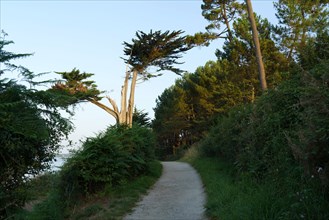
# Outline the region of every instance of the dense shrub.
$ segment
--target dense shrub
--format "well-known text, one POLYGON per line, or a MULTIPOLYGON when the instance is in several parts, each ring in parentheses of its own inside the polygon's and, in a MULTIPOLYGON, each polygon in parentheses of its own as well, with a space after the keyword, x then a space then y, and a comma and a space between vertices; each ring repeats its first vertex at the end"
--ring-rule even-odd
MULTIPOLYGON (((252 106, 247 106, 239 107, 231 111, 227 117, 220 118, 218 124, 212 130, 203 142, 203 151, 208 155, 218 155, 232 161, 240 171, 249 173, 260 179, 266 175, 282 174, 286 172, 291 174, 292 170, 302 170, 305 176, 319 177, 323 185, 328 186, 329 152, 328 146, 329 138, 329 89, 322 77, 315 78, 312 71, 308 72, 304 72, 297 74, 290 80, 283 83, 277 89, 269 91, 258 99, 252 106)), ((317 77, 320 72, 317 70, 317 77)))
POLYGON ((202 152, 208 156, 216 156, 231 162, 235 169, 238 179, 250 177, 265 187, 271 187, 277 203, 282 202, 282 219, 296 219, 300 218, 313 219, 328 219, 329 215, 327 211, 329 207, 329 94, 328 80, 325 76, 327 68, 322 68, 318 68, 307 71, 300 71, 290 80, 283 83, 275 90, 270 90, 259 98, 253 105, 241 106, 236 108, 229 112, 228 116, 219 118, 216 126, 210 131, 208 136, 201 144, 202 152))
POLYGON ((61 185, 62 193, 68 200, 72 197, 85 195, 90 193, 94 193, 107 187, 114 186, 137 176, 147 171, 149 162, 154 160, 154 139, 152 131, 147 128, 134 125, 131 129, 122 125, 118 126, 109 127, 106 131, 93 138, 88 138, 83 145, 81 150, 75 153, 73 157, 69 159, 62 169, 61 176, 61 185))

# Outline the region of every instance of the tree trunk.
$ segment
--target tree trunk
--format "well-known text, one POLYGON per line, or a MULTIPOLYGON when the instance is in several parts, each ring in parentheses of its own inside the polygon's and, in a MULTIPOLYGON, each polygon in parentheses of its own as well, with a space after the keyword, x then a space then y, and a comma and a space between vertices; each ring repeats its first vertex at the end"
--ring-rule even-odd
POLYGON ((223 16, 225 24, 227 28, 228 34, 228 38, 230 42, 232 42, 233 36, 230 26, 227 16, 226 11, 225 3, 224 2, 222 6, 223 8, 223 16))
POLYGON ((119 116, 119 112, 117 112, 101 103, 97 101, 92 99, 88 99, 88 101, 94 104, 107 112, 115 118, 117 124, 120 124, 121 122, 119 116))
POLYGON ((262 90, 265 91, 267 88, 266 78, 264 66, 261 53, 259 40, 258 33, 255 20, 251 2, 251 0, 246 0, 248 14, 252 30, 253 39, 255 47, 255 50, 258 67, 259 73, 259 77, 262 90))
POLYGON ((120 115, 121 123, 125 123, 128 124, 127 121, 128 116, 127 115, 127 97, 128 85, 130 73, 127 68, 126 73, 124 83, 122 87, 121 94, 121 110, 120 115))
POLYGON ((127 123, 130 128, 132 126, 132 122, 134 106, 134 98, 136 85, 138 73, 135 69, 133 72, 133 77, 132 77, 130 93, 128 108, 128 118, 127 123))

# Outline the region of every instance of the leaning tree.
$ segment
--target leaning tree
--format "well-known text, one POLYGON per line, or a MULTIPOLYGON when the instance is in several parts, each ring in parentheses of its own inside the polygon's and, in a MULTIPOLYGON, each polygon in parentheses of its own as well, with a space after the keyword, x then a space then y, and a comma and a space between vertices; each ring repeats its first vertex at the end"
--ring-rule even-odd
POLYGON ((176 64, 182 64, 177 60, 181 58, 183 53, 192 48, 192 46, 186 46, 186 37, 181 35, 183 31, 167 31, 163 33, 160 31, 153 32, 152 30, 148 34, 141 31, 136 32, 136 38, 130 43, 124 42, 124 53, 127 58, 122 58, 127 66, 123 84, 121 90, 121 102, 120 109, 115 101, 110 96, 105 97, 111 105, 107 106, 100 102, 102 92, 98 90, 94 81, 86 80, 94 74, 86 73, 82 73, 78 70, 74 69, 70 72, 57 72, 62 76, 63 80, 55 84, 51 89, 75 97, 74 104, 83 101, 88 101, 98 106, 113 116, 118 124, 123 124, 132 125, 134 105, 135 90, 137 81, 145 81, 158 76, 162 75, 161 71, 168 70, 180 75, 183 71, 175 67, 176 64), (150 67, 155 67, 154 73, 150 71, 150 67))

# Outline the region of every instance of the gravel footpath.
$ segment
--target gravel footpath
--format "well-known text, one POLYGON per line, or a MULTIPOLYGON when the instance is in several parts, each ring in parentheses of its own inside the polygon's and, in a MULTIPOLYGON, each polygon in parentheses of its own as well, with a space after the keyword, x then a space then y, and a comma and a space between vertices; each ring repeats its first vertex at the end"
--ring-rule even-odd
POLYGON ((202 220, 206 219, 204 213, 205 195, 200 177, 197 173, 189 164, 181 162, 162 162, 163 168, 163 174, 146 196, 144 196, 131 213, 124 218, 124 220, 202 220))

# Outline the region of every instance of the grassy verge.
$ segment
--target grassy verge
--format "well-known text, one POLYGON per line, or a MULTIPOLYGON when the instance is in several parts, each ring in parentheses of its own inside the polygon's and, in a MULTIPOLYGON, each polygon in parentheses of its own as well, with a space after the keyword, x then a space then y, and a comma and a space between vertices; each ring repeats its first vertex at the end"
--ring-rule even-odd
POLYGON ((200 174, 206 190, 207 197, 206 210, 207 216, 211 219, 277 219, 274 213, 270 210, 272 205, 271 198, 271 193, 264 188, 255 185, 252 181, 242 180, 236 181, 231 174, 232 170, 230 166, 224 162, 213 158, 199 158, 191 162, 200 174))
MULTIPOLYGON (((76 204, 69 213, 63 213, 63 201, 61 201, 58 195, 54 178, 47 191, 48 195, 46 199, 40 203, 34 206, 33 211, 23 210, 16 215, 15 219, 29 219, 33 220, 50 219, 58 220, 63 219, 95 219, 100 220, 120 219, 133 208, 136 203, 140 198, 156 181, 161 176, 162 170, 161 164, 157 161, 154 161, 150 166, 148 174, 138 177, 131 181, 123 183, 117 187, 109 188, 104 191, 85 199, 82 201, 77 201, 76 204)), ((42 184, 42 182, 38 182, 38 185, 42 184)))
POLYGON ((217 158, 204 158, 196 156, 192 149, 193 156, 184 157, 184 160, 192 164, 201 176, 204 185, 207 197, 206 208, 206 213, 209 219, 228 219, 232 220, 239 219, 249 220, 266 219, 319 219, 328 219, 328 203, 321 196, 314 194, 309 190, 301 189, 292 179, 290 183, 288 178, 283 179, 286 182, 277 182, 270 178, 266 179, 261 182, 257 182, 248 176, 236 175, 232 165, 217 158))

